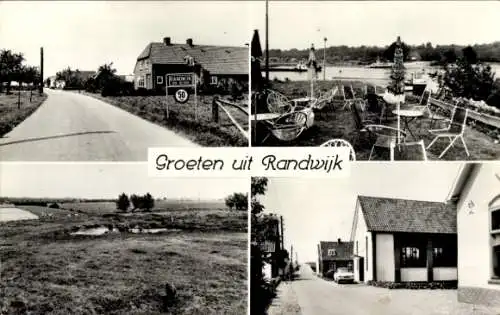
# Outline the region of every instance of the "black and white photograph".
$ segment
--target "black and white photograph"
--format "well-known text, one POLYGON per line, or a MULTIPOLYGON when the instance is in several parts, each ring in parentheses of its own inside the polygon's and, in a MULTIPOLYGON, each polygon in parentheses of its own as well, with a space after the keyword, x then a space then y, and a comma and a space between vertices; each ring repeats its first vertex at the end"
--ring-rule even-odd
POLYGON ((254 31, 251 47, 251 67, 252 97, 251 114, 253 146, 350 146, 359 160, 496 160, 500 158, 500 137, 500 50, 497 26, 500 19, 500 3, 490 1, 343 1, 267 1, 257 3, 252 20, 254 31))
POLYGON ((146 161, 148 147, 248 147, 249 61, 249 42, 251 38, 250 13, 246 2, 181 1, 1 1, 0 6, 0 156, 3 161, 146 161))
POLYGON ((496 164, 434 163, 363 163, 351 168, 351 177, 342 179, 283 178, 252 177, 251 260, 250 290, 251 314, 342 315, 406 314, 417 315, 495 315, 500 313, 500 166, 496 164))
POLYGON ((198 314, 246 314, 248 301, 248 202, 249 178, 148 178, 145 165, 95 164, 13 164, 1 164, 0 188, 0 314, 198 314))

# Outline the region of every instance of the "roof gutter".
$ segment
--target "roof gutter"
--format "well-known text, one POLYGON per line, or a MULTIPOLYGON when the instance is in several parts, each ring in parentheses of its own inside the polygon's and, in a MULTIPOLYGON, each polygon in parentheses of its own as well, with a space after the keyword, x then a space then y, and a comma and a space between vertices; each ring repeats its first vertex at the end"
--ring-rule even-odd
POLYGON ((462 165, 462 166, 457 177, 454 182, 450 191, 444 203, 451 203, 456 204, 459 200, 462 194, 465 187, 471 178, 475 171, 475 170, 479 168, 480 164, 478 163, 466 163, 462 165))

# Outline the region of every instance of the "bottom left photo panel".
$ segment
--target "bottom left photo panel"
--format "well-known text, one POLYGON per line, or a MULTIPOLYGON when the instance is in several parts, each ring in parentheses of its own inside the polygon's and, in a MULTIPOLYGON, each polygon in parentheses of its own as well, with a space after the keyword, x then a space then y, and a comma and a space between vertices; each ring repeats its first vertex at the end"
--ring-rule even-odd
POLYGON ((146 164, 38 164, 0 163, 0 293, 0 314, 246 314, 248 306, 248 192, 250 188, 250 178, 170 178, 148 177, 146 164))

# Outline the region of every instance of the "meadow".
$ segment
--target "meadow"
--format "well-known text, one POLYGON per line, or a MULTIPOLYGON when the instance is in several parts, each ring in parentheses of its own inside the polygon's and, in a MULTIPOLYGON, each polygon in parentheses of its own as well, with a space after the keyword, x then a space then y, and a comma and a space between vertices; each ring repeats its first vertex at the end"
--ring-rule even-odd
POLYGON ((48 97, 44 92, 41 96, 37 91, 29 92, 31 91, 21 91, 20 98, 17 91, 12 91, 12 94, 0 93, 0 137, 2 137, 23 121, 35 111, 43 102, 48 97), (17 103, 20 99, 20 104, 17 103))
MULTIPOLYGON (((199 210, 192 204, 188 210, 163 211, 148 213, 119 213, 108 211, 84 210, 85 203, 80 203, 79 211, 64 209, 54 209, 38 206, 16 206, 40 216, 38 220, 0 222, 0 253, 2 280, 0 287, 3 297, 0 303, 0 314, 246 314, 247 302, 247 211, 231 211, 223 208, 209 209, 202 205, 199 210), (74 235, 75 231, 102 226, 110 227, 114 231, 99 235, 74 235), (159 234, 131 233, 130 228, 168 228, 159 234), (176 287, 176 298, 170 299, 165 288, 167 284, 176 287)), ((101 202, 101 206, 111 210, 110 203, 101 202)))

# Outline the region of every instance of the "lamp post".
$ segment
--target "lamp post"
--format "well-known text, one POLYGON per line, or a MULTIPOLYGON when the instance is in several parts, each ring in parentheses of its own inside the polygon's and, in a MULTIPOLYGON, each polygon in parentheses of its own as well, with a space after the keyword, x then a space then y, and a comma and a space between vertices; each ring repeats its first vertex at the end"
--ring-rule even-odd
POLYGON ((323 68, 322 66, 323 74, 323 81, 327 80, 326 79, 326 70, 325 66, 326 56, 326 45, 327 39, 328 38, 324 37, 324 46, 323 63, 323 68))

